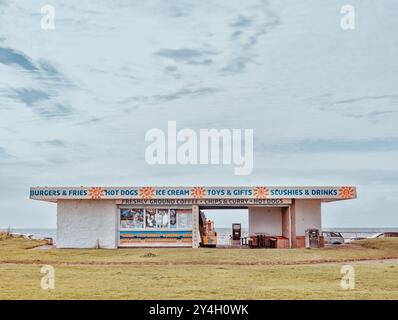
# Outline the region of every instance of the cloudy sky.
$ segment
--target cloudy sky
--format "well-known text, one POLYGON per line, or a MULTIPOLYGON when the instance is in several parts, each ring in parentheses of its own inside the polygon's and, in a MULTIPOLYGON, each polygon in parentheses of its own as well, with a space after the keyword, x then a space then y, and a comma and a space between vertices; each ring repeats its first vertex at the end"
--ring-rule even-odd
MULTIPOLYGON (((66 1, 0 0, 0 227, 54 227, 56 223, 55 204, 29 200, 29 186, 95 185, 357 185, 359 199, 325 204, 323 208, 324 227, 398 227, 398 2, 394 0, 328 1, 314 0, 264 1, 206 0, 144 1, 126 0, 66 1), (251 175, 235 176, 232 166, 183 166, 179 165, 151 166, 145 162, 145 133, 152 128, 166 129, 168 120, 176 120, 178 128, 254 129, 254 169, 251 175), (356 30, 343 30, 340 25, 341 7, 347 3, 355 6, 356 30), (41 29, 41 7, 47 3, 55 7, 55 30, 41 29)), ((226 215, 219 224, 230 225, 226 215)))

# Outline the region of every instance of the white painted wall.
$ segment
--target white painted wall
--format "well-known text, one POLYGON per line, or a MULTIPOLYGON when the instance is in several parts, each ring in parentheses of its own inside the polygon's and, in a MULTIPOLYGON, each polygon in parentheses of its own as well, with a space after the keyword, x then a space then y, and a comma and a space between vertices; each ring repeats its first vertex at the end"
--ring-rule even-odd
POLYGON ((255 233, 265 233, 274 236, 282 236, 282 215, 280 207, 249 207, 249 234, 251 235, 255 233))
POLYGON ((94 248, 98 240, 100 248, 116 248, 118 244, 117 238, 118 234, 117 223, 118 225, 117 207, 114 200, 58 200, 57 205, 57 229, 56 248, 94 248))
POLYGON ((305 229, 317 228, 321 233, 321 200, 299 200, 295 199, 296 225, 296 236, 305 236, 305 229))

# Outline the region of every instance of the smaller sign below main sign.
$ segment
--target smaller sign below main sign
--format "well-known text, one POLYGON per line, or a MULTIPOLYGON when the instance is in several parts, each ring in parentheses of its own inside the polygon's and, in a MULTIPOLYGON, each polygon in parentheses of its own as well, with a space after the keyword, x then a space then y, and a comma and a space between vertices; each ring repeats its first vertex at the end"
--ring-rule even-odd
POLYGON ((167 206, 179 206, 190 205, 213 206, 239 206, 258 205, 263 206, 270 205, 268 206, 285 205, 292 203, 291 199, 122 199, 120 200, 116 200, 116 204, 125 205, 136 205, 167 206))

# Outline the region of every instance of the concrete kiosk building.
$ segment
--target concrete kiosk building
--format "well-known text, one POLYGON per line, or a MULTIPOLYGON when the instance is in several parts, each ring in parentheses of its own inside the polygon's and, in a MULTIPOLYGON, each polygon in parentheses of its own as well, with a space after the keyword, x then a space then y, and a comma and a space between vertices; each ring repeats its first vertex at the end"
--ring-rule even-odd
POLYGON ((278 238, 278 247, 285 248, 304 247, 305 230, 313 228, 322 231, 321 206, 326 202, 356 198, 356 188, 351 186, 293 187, 282 187, 260 186, 254 187, 240 186, 238 187, 32 187, 30 191, 30 199, 53 202, 57 204, 57 235, 56 244, 57 248, 92 248, 96 247, 107 248, 130 247, 198 247, 200 243, 199 216, 201 209, 229 208, 247 208, 249 217, 249 235, 258 234, 266 234, 278 238))

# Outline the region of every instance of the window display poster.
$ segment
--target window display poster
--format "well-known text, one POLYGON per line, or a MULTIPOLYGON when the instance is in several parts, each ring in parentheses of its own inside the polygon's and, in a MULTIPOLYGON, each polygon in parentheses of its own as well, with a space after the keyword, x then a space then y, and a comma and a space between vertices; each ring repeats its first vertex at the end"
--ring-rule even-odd
POLYGON ((167 209, 157 209, 156 220, 156 226, 159 230, 160 229, 168 228, 169 220, 169 210, 167 209))
POLYGON ((121 209, 121 213, 120 224, 121 228, 126 228, 130 229, 143 228, 144 226, 144 210, 142 209, 121 209))
POLYGON ((134 228, 144 228, 144 210, 142 209, 131 209, 131 213, 133 214, 134 220, 133 218, 134 224, 134 228))
POLYGON ((170 229, 176 229, 177 227, 177 219, 176 210, 174 209, 170 209, 170 222, 169 220, 170 225, 170 229))
POLYGON ((148 209, 150 208, 146 209, 146 228, 155 228, 156 226, 156 209, 148 209))
POLYGON ((121 209, 120 222, 121 228, 129 228, 130 224, 130 209, 121 209))
POLYGON ((182 229, 187 228, 192 228, 192 214, 191 210, 187 210, 181 209, 183 210, 176 210, 177 216, 177 218, 178 228, 182 229))

